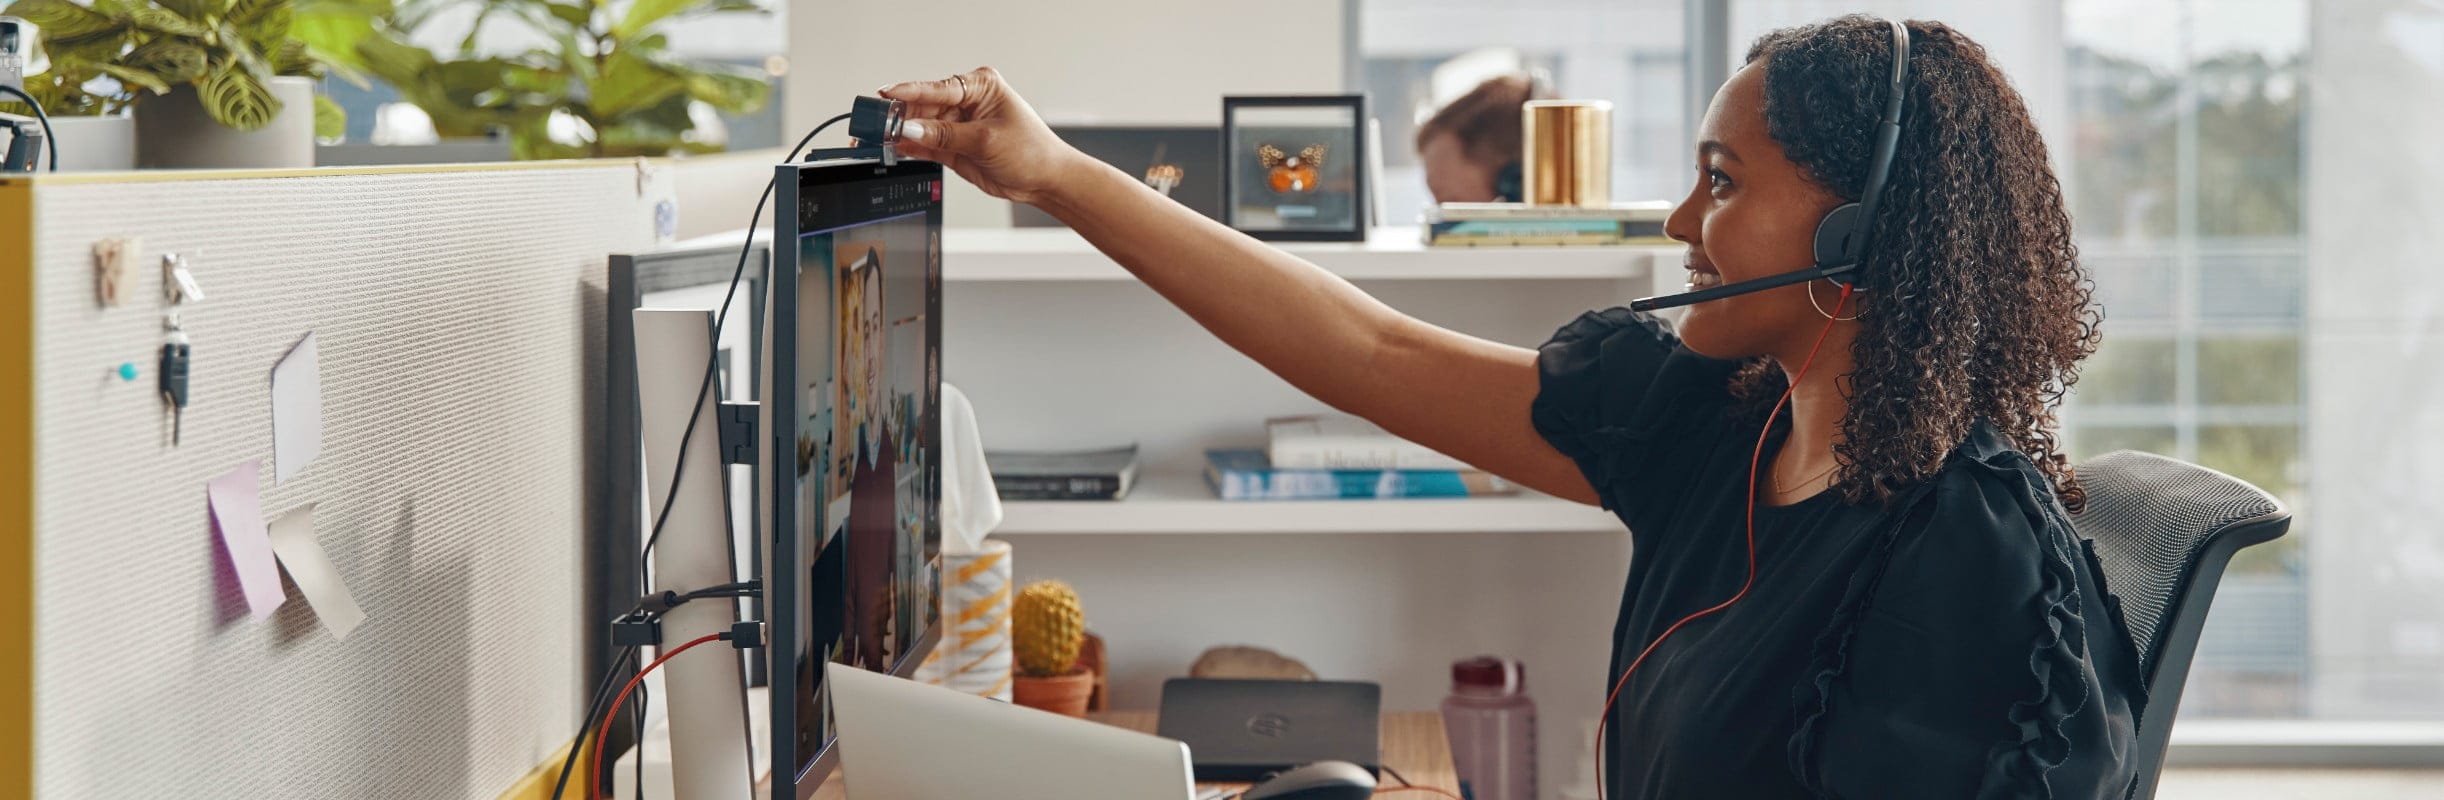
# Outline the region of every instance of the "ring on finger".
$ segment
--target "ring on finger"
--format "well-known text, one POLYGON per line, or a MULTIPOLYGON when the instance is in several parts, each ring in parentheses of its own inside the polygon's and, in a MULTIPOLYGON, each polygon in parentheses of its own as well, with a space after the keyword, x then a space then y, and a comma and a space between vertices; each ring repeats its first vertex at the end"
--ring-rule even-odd
POLYGON ((961 105, 965 104, 969 95, 969 88, 968 83, 964 75, 958 74, 954 74, 952 78, 960 88, 960 96, 956 104, 961 105))

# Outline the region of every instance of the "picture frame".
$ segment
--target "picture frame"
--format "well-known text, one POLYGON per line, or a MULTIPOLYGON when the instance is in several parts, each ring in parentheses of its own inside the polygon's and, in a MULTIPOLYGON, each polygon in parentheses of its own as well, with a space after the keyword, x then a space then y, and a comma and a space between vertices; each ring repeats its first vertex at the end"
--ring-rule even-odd
MULTIPOLYGON (((1221 156, 1221 129, 1216 125, 1191 126, 1069 124, 1055 123, 1051 125, 1055 134, 1075 148, 1153 186, 1157 168, 1167 169, 1173 182, 1166 196, 1210 219, 1222 221, 1221 156)), ((1049 213, 1023 203, 1011 203, 1013 227, 1067 227, 1049 213)))
POLYGON ((1364 95, 1297 95, 1293 96, 1227 96, 1223 98, 1221 167, 1223 172, 1222 222, 1261 241, 1365 241, 1372 213, 1367 101, 1364 95))

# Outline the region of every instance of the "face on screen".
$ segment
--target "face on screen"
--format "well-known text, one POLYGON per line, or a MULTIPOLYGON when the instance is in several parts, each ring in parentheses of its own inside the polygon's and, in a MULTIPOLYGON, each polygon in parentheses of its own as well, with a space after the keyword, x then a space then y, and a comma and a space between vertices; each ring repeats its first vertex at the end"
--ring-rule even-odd
MULTIPOLYGON (((799 372, 806 413, 799 433, 803 467, 799 541, 820 543, 802 550, 807 612, 798 667, 799 755, 805 767, 831 738, 829 703, 816 669, 824 660, 890 672, 912 657, 911 643, 938 620, 938 465, 936 441, 939 294, 931 275, 938 269, 938 205, 918 209, 847 220, 801 234, 797 246, 801 292, 800 364, 813 357, 824 363, 799 372), (807 286, 822 302, 806 302, 807 286)), ((863 202, 862 194, 829 199, 863 202)))

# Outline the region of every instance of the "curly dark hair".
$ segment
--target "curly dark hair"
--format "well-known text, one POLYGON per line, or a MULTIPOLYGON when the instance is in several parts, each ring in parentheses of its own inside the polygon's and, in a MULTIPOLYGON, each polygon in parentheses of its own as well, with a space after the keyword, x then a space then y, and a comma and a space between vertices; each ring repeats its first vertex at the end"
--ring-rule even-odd
MULTIPOLYGON (((2093 285, 2079 263, 2060 184, 2049 166, 2047 149, 2021 98, 1982 47, 1946 24, 1906 22, 1912 38, 1904 90, 1909 93, 1896 157, 1858 284, 1862 292, 1853 368, 1842 384, 1849 403, 1835 454, 1841 470, 1837 484, 1852 503, 1889 503, 1897 494, 1932 477, 1978 419, 1984 419, 2046 475, 2064 505, 2076 511, 2085 500, 2058 439, 2055 409, 2078 377, 2078 363, 2095 350, 2101 316, 2092 301, 2093 285)), ((1887 22, 1857 15, 1771 32, 1755 42, 1745 60, 1763 65, 1767 130, 1813 183, 1846 200, 1855 200, 1866 179, 1874 136, 1888 93, 1892 43, 1887 22)), ((1784 372, 1761 359, 1742 366, 1733 391, 1761 414, 1786 384, 1784 372)))

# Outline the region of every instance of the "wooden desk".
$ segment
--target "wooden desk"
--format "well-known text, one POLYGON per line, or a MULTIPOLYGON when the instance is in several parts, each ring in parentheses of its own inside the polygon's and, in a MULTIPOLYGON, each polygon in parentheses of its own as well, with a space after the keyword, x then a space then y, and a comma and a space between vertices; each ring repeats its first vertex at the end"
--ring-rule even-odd
MULTIPOLYGON (((1381 749, 1384 763, 1416 785, 1442 789, 1457 796, 1459 785, 1448 740, 1440 715, 1434 712, 1401 712, 1385 714, 1382 721, 1381 749)), ((1157 714, 1152 711, 1118 711, 1092 715, 1095 721, 1151 734, 1157 729, 1157 714)), ((832 777, 814 796, 818 800, 847 800, 845 769, 832 777)), ((1435 796, 1430 792, 1404 792, 1392 796, 1425 798, 1435 796)), ((1228 784, 1199 784, 1200 789, 1241 786, 1228 784)), ((759 785, 759 797, 765 793, 759 785)))

